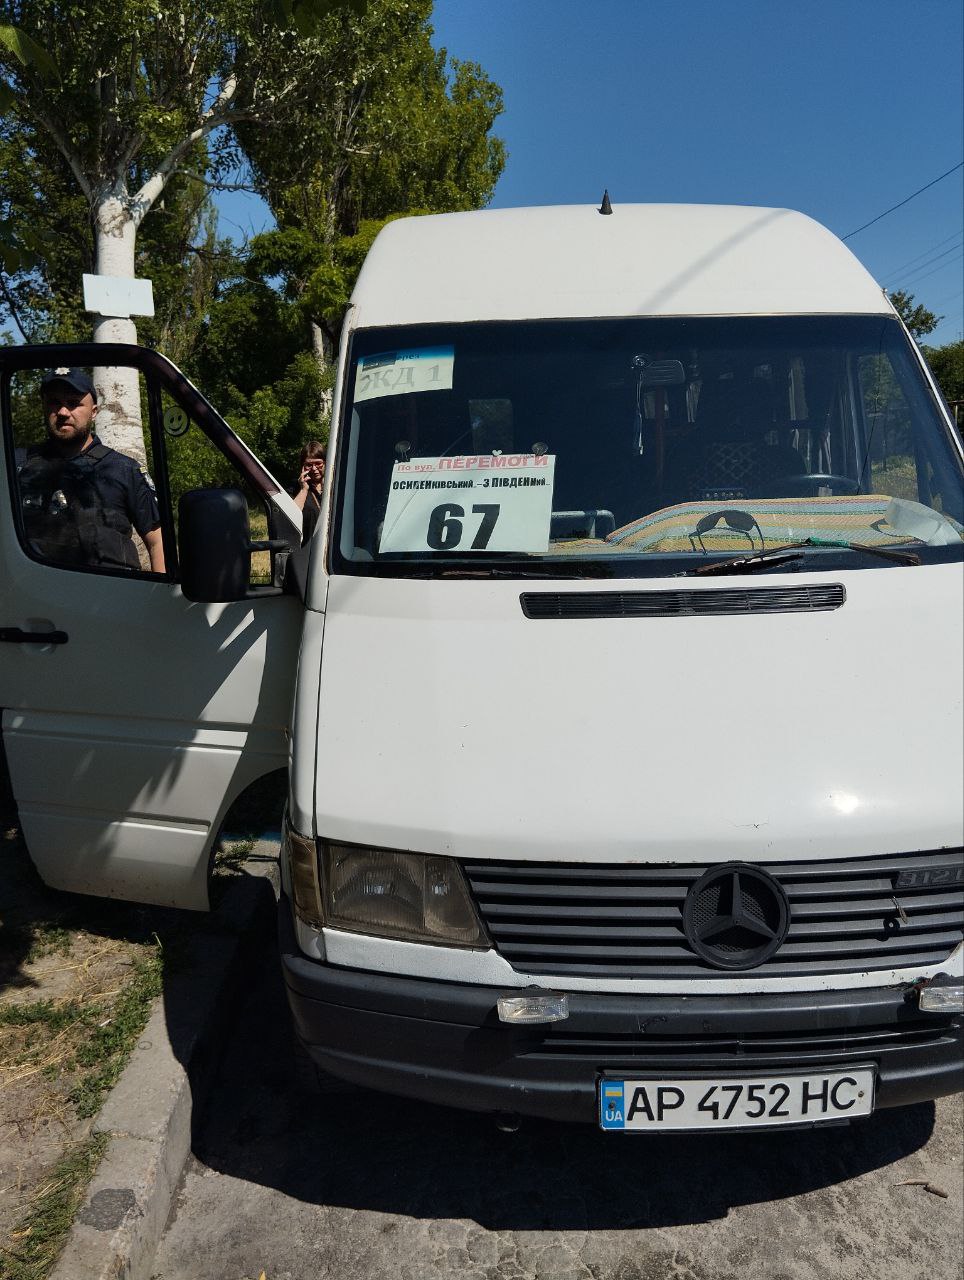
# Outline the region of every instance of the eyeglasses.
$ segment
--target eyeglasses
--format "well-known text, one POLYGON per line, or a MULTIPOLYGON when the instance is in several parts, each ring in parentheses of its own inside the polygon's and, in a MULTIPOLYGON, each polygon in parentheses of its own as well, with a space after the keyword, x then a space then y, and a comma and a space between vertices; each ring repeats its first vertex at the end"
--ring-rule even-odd
POLYGON ((760 540, 761 550, 766 544, 761 530, 755 518, 749 513, 735 509, 725 509, 708 513, 700 518, 692 532, 688 535, 694 552, 698 541, 701 549, 705 554, 706 548, 703 542, 702 535, 715 528, 722 520, 730 530, 746 535, 752 548, 753 544, 752 531, 755 530, 760 540))

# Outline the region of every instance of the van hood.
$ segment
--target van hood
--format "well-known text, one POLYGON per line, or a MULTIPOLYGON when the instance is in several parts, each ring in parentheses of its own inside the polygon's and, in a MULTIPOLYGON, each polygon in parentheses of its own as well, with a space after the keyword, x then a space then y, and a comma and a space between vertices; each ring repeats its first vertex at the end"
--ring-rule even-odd
POLYGON ((670 585, 693 592, 836 583, 846 591, 843 605, 828 611, 603 619, 527 619, 520 604, 521 592, 665 590, 669 583, 649 579, 629 584, 492 580, 397 580, 337 576, 329 582, 322 657, 315 811, 317 834, 337 840, 471 858, 592 862, 700 863, 709 860, 785 861, 932 849, 961 843, 963 577, 959 565, 877 568, 833 574, 781 574, 670 585))

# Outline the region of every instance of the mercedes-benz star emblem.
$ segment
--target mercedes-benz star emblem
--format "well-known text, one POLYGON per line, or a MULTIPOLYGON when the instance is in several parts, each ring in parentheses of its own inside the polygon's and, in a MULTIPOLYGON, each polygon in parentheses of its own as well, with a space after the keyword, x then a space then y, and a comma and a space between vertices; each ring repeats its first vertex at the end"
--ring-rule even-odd
POLYGON ((787 896, 781 885, 767 871, 742 863, 729 863, 712 868, 697 880, 689 890, 683 906, 684 931, 691 948, 709 964, 719 969, 742 970, 754 968, 772 956, 784 941, 789 926, 790 914, 787 896))

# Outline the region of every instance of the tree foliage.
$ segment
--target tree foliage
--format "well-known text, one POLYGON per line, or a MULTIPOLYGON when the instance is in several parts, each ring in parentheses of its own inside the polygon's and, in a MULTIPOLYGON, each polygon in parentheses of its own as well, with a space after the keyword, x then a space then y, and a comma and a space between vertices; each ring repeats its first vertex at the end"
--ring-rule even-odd
POLYGON ((328 62, 340 70, 330 98, 293 145, 273 123, 256 130, 243 126, 238 130, 259 187, 276 218, 278 229, 257 238, 249 264, 256 277, 280 279, 284 296, 334 343, 357 272, 378 230, 389 218, 403 214, 467 210, 488 203, 505 162, 504 145, 490 133, 503 104, 501 91, 475 63, 453 62, 431 46, 431 0, 372 0, 363 13, 321 23, 317 31, 328 62))
POLYGON ((130 268, 152 278, 160 301, 160 319, 141 328, 144 337, 188 349, 196 311, 214 274, 217 248, 206 212, 208 188, 228 182, 241 160, 232 126, 273 118, 289 126, 325 90, 321 43, 312 33, 321 15, 358 6, 361 0, 221 0, 198 8, 146 0, 0 0, 0 229, 3 308, 26 338, 81 338, 87 325, 81 306, 81 273, 98 269, 98 231, 107 240, 127 219, 139 228, 150 212, 148 243, 140 241, 130 268), (174 300, 185 310, 176 324, 174 300))
POLYGON ((930 311, 921 304, 915 304, 914 295, 901 290, 897 290, 889 295, 890 300, 913 337, 918 340, 934 330, 943 318, 930 311))
MULTIPOLYGON (((37 153, 54 147, 71 191, 85 199, 93 243, 93 268, 98 274, 130 278, 136 274, 138 231, 177 178, 223 187, 240 165, 236 126, 271 120, 291 128, 307 115, 332 73, 315 32, 320 17, 337 9, 347 12, 363 0, 209 0, 204 6, 137 0, 0 0, 0 111, 24 141, 35 141, 37 153)), ((108 442, 143 460, 145 450, 136 380, 128 369, 101 369, 104 401, 98 427, 108 442)), ((7 220, 4 261, 15 273, 29 271, 42 257, 7 220)), ((134 342, 138 336, 131 318, 99 316, 94 321, 94 341, 134 342)), ((5 286, 6 307, 27 332, 12 290, 5 286)))
POLYGON ((948 402, 964 403, 964 338, 938 348, 924 346, 923 353, 948 402))
POLYGON ((131 0, 0 0, 0 66, 4 94, 0 108, 48 134, 68 163, 76 183, 93 206, 110 194, 123 193, 127 213, 140 222, 168 181, 189 158, 197 142, 207 142, 208 175, 218 181, 239 161, 234 126, 268 120, 287 126, 305 114, 332 75, 320 40, 312 33, 320 14, 355 5, 359 0, 211 0, 203 6, 131 0))
MULTIPOLYGON (((83 309, 81 274, 95 271, 94 235, 87 200, 77 189, 65 160, 47 135, 10 117, 0 120, 0 219, 12 241, 31 251, 0 264, 0 317, 13 323, 24 341, 88 341, 91 317, 83 309)), ((208 188, 180 175, 173 178, 138 235, 135 257, 136 274, 154 281, 155 317, 140 321, 140 339, 160 347, 176 362, 192 350, 223 275, 238 271, 232 246, 217 237, 215 213, 208 188)), ((204 165, 203 148, 195 158, 204 165)))
POLYGON ((473 208, 488 202, 504 163, 504 148, 490 133, 502 106, 501 90, 473 63, 453 63, 431 46, 431 0, 212 0, 200 8, 172 0, 0 0, 0 311, 30 340, 75 340, 87 337, 89 318, 81 306, 81 274, 98 270, 103 245, 126 222, 137 229, 131 271, 154 282, 156 316, 138 324, 141 339, 158 345, 200 383, 247 439, 277 469, 307 435, 318 434, 320 395, 332 376, 325 363, 363 257, 384 220, 400 214, 473 208), (250 184, 266 197, 278 224, 242 253, 217 237, 209 190, 250 184))
POLYGON ((274 213, 277 227, 253 239, 246 263, 246 282, 233 288, 211 313, 209 347, 217 346, 219 368, 228 375, 223 391, 242 411, 248 369, 257 368, 264 357, 245 342, 228 343, 227 332, 237 339, 239 325, 219 314, 244 315, 242 329, 255 341, 267 325, 276 329, 285 345, 295 339, 315 352, 316 368, 303 361, 285 363, 286 375, 273 394, 293 410, 282 434, 293 438, 322 433, 317 396, 329 392, 334 374, 328 363, 357 274, 379 229, 394 216, 478 208, 489 201, 505 162, 504 144, 490 133, 502 106, 502 92, 475 63, 452 63, 431 45, 430 0, 371 0, 364 12, 322 22, 316 30, 327 63, 339 69, 330 93, 296 137, 272 124, 237 129, 256 183, 274 213))
MULTIPOLYGON (((924 346, 922 350, 948 402, 964 402, 964 339, 937 348, 924 346)), ((888 296, 913 337, 917 340, 933 331, 944 317, 935 314, 920 304, 916 304, 913 294, 898 290, 888 296)))
POLYGON ((0 265, 0 317, 11 320, 25 341, 83 338, 90 329, 81 309, 81 272, 93 270, 93 243, 86 199, 78 192, 59 153, 48 138, 10 116, 0 120, 0 219, 9 251, 0 265))
POLYGON ((446 54, 431 47, 431 0, 370 0, 361 13, 333 15, 317 24, 319 58, 333 72, 315 110, 294 136, 282 121, 267 121, 257 129, 243 123, 237 129, 259 187, 282 226, 293 223, 323 230, 325 239, 355 232, 360 223, 419 208, 441 211, 479 207, 488 202, 505 161, 503 144, 489 133, 502 108, 502 92, 475 63, 449 63, 446 54))

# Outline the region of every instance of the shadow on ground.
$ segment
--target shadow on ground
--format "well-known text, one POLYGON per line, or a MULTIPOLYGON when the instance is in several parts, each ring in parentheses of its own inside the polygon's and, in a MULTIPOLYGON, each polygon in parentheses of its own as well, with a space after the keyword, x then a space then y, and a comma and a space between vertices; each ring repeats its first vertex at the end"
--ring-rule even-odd
POLYGON ((590 1127, 531 1122, 512 1135, 498 1131, 491 1118, 367 1092, 308 1099, 292 1089, 286 1002, 273 939, 266 939, 222 1060, 205 1120, 196 1133, 194 1156, 220 1173, 275 1189, 302 1202, 434 1219, 469 1219, 490 1231, 643 1229, 709 1221, 742 1204, 779 1200, 842 1182, 895 1161, 923 1147, 934 1129, 934 1104, 884 1112, 852 1127, 784 1134, 649 1137, 607 1134, 590 1127))
MULTIPOLYGON (((26 1002, 50 1002, 52 991, 35 962, 40 956, 72 959, 78 937, 141 945, 142 951, 120 947, 115 982, 121 995, 133 972, 129 956, 156 957, 160 962, 162 996, 168 1032, 175 1055, 185 1064, 196 1099, 201 1099, 233 1012, 233 1001, 222 1000, 209 1023, 199 1029, 196 1011, 201 984, 212 981, 210 958, 218 950, 233 949, 240 934, 236 973, 239 980, 250 955, 252 938, 262 938, 274 930, 275 898, 269 879, 238 869, 253 840, 267 824, 276 826, 280 808, 278 777, 272 774, 254 794, 246 794, 230 815, 239 854, 227 856, 211 884, 212 912, 201 913, 101 899, 52 889, 43 883, 33 864, 21 834, 3 752, 0 743, 0 994, 26 1002)), ((30 1143, 30 1131, 21 1133, 22 1142, 30 1143)))
MULTIPOLYGON (((208 1097, 206 1109, 195 1113, 193 1151, 198 1161, 223 1174, 277 1190, 301 1202, 433 1219, 468 1219, 491 1231, 642 1229, 723 1219, 736 1205, 788 1199, 886 1166, 924 1147, 934 1128, 933 1104, 886 1112, 847 1128, 780 1134, 649 1137, 607 1134, 588 1127, 529 1122, 513 1135, 499 1132, 490 1118, 366 1092, 308 1100, 294 1089, 288 1016, 275 941, 273 893, 267 881, 253 878, 246 885, 253 902, 234 998, 219 1010, 218 1025, 208 1028, 209 1053, 197 1054, 190 1070, 196 1098, 208 1097)), ((48 890, 42 885, 10 823, 14 820, 0 760, 0 827, 7 832, 0 902, 0 985, 29 982, 24 966, 38 929, 77 928, 136 939, 157 935, 165 949, 164 1000, 169 1035, 178 1057, 194 1031, 192 1007, 197 990, 197 959, 229 924, 217 917, 100 901, 48 890)))
MULTIPOLYGON (((96 935, 141 943, 158 942, 163 952, 165 975, 177 973, 192 961, 188 951, 196 936, 224 928, 216 907, 234 878, 234 860, 230 854, 223 860, 225 874, 214 877, 211 894, 213 911, 209 914, 113 901, 48 888, 39 877, 21 835, 3 749, 0 741, 0 954, 0 993, 12 988, 31 988, 32 981, 27 964, 38 947, 51 950, 68 944, 71 931, 79 930, 96 935)), ((278 774, 271 774, 244 794, 228 815, 234 839, 241 842, 255 840, 266 826, 277 826, 283 802, 283 787, 278 774)), ((263 905, 267 918, 273 917, 268 884, 251 886, 251 892, 264 900, 263 905)))

